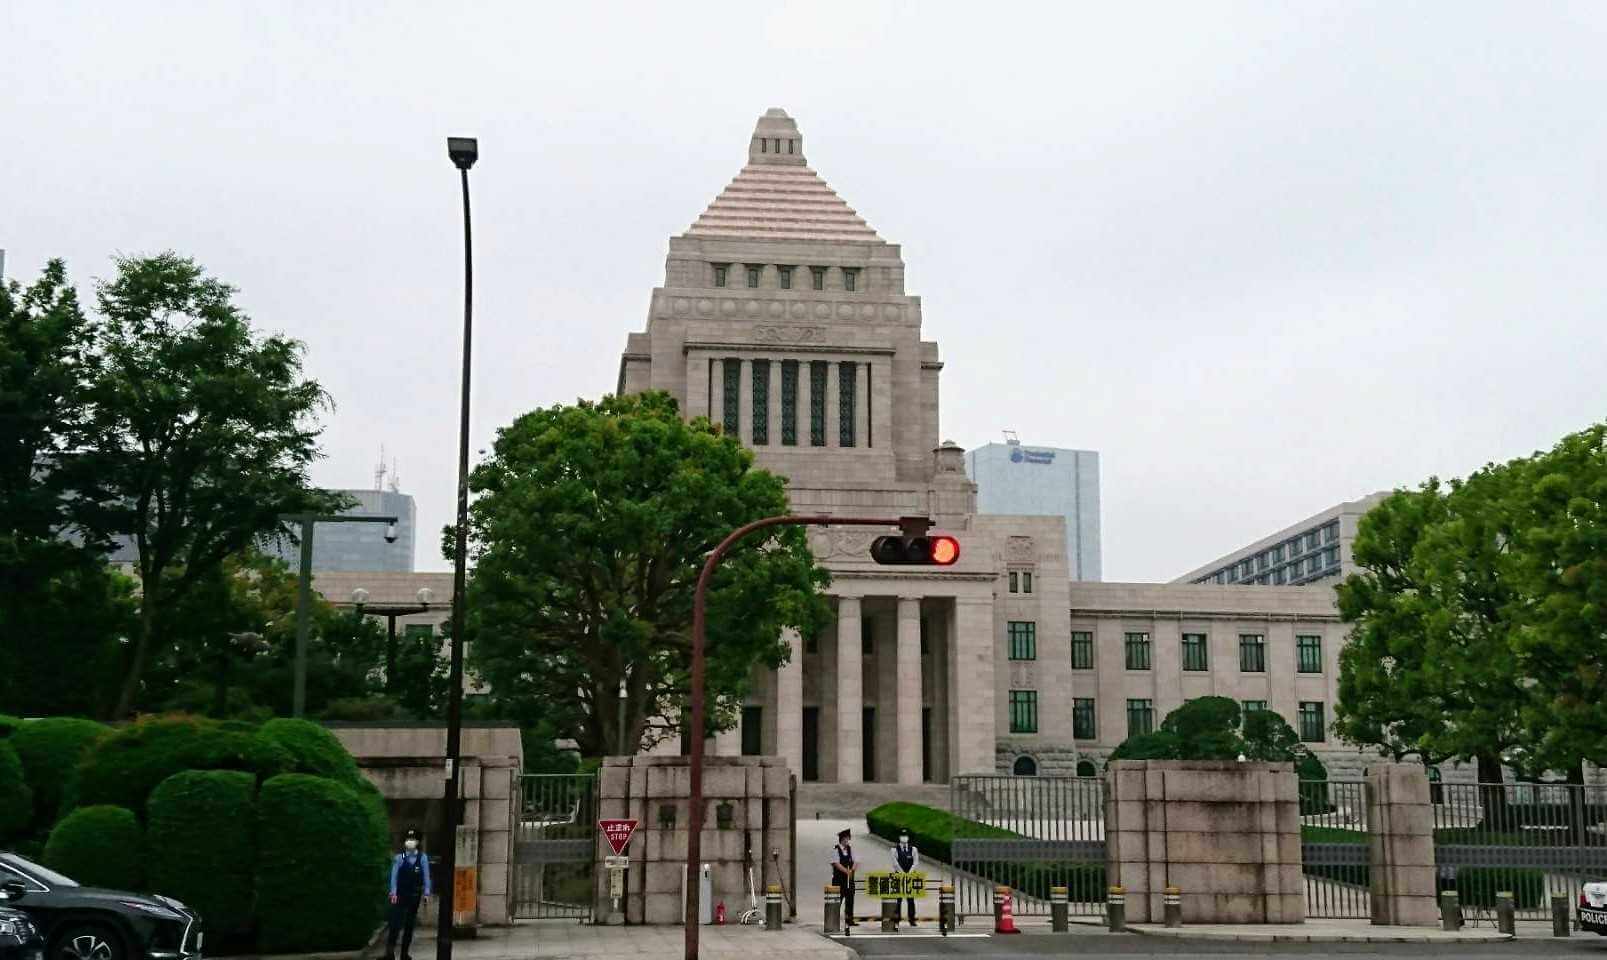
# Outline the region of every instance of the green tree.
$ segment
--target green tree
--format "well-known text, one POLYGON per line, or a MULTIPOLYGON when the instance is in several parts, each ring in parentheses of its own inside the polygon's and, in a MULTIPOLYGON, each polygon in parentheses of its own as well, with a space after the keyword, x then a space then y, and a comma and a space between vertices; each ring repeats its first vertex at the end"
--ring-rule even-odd
POLYGON ((35 283, 25 288, 16 281, 0 284, 0 663, 0 703, 25 714, 101 711, 116 668, 119 636, 129 633, 134 608, 128 582, 107 569, 103 556, 110 543, 106 530, 89 522, 99 493, 93 473, 81 470, 79 453, 88 437, 91 388, 98 374, 98 324, 83 313, 61 260, 52 260, 35 283))
POLYGON ((1110 759, 1200 760, 1238 760, 1300 763, 1312 755, 1287 721, 1275 712, 1268 710, 1243 711, 1236 701, 1226 697, 1207 696, 1189 700, 1166 715, 1158 731, 1133 736, 1123 741, 1111 755, 1110 759))
POLYGON ((104 321, 97 350, 102 367, 89 394, 94 408, 86 426, 89 450, 79 459, 108 495, 99 528, 126 530, 134 537, 141 590, 140 621, 131 643, 115 715, 127 715, 137 702, 148 664, 165 646, 163 611, 179 602, 203 578, 214 575, 225 558, 282 529, 281 515, 311 510, 330 512, 346 506, 342 499, 310 488, 306 468, 318 454, 316 416, 329 402, 321 386, 301 375, 301 344, 279 336, 258 336, 233 300, 233 288, 207 275, 194 261, 170 254, 117 260, 117 277, 98 286, 98 306, 104 321))
MULTIPOLYGON (((704 418, 685 422, 669 395, 658 392, 535 410, 499 431, 492 456, 472 474, 471 550, 475 560, 469 630, 474 667, 502 702, 517 701, 529 724, 539 715, 576 740, 587 757, 619 750, 619 686, 626 681, 624 741, 635 746, 652 716, 679 716, 687 695, 691 614, 695 582, 705 557, 729 532, 754 519, 789 512, 783 479, 753 467, 752 454, 704 418)), ((807 632, 827 622, 829 607, 819 592, 828 576, 813 560, 802 528, 783 528, 741 543, 723 560, 708 598, 707 678, 713 728, 729 727, 754 665, 778 666, 788 654, 779 634, 788 625, 807 632)))

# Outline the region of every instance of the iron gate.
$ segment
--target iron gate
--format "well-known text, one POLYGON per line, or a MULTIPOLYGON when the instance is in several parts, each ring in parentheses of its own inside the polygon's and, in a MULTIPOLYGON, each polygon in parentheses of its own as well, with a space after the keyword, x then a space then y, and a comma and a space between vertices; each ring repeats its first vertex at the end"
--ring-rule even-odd
POLYGON ((1365 785, 1364 781, 1301 781, 1298 786, 1302 857, 1306 899, 1306 917, 1312 919, 1370 919, 1370 850, 1366 818, 1365 785))
POLYGON ((1103 915, 1106 890, 1104 812, 1104 782, 1093 778, 1005 776, 957 776, 950 781, 950 808, 956 816, 975 823, 966 837, 958 837, 951 843, 951 862, 955 869, 956 911, 959 915, 992 915, 994 885, 1009 885, 1014 891, 1016 915, 1048 915, 1050 887, 1067 886, 1072 915, 1103 915))
POLYGON ((1519 919, 1549 919, 1549 898, 1557 894, 1576 901, 1582 881, 1607 876, 1607 788, 1568 784, 1457 784, 1441 783, 1434 809, 1435 855, 1439 890, 1455 889, 1464 912, 1477 918, 1493 910, 1496 892, 1513 892, 1519 919))
POLYGON ((597 778, 595 774, 533 774, 521 776, 521 801, 514 846, 514 914, 517 919, 563 918, 592 919, 596 857, 597 778))

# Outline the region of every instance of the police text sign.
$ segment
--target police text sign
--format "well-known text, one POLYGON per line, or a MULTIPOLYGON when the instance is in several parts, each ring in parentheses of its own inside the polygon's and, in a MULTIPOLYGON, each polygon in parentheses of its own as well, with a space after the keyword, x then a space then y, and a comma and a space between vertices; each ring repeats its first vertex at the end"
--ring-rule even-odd
POLYGON ((907 873, 881 871, 864 874, 866 896, 878 898, 923 899, 926 895, 926 878, 924 873, 918 871, 907 873))

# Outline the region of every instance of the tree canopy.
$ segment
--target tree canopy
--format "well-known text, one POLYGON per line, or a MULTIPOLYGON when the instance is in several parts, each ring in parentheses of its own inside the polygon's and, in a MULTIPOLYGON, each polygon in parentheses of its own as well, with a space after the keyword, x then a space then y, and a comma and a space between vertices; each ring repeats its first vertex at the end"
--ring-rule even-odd
POLYGON ((1208 696, 1191 699, 1165 715, 1160 730, 1127 738, 1111 754, 1109 759, 1196 760, 1244 760, 1287 762, 1302 760, 1310 754, 1288 722, 1272 710, 1242 710, 1238 702, 1227 697, 1208 696))
MULTIPOLYGON (((657 392, 533 410, 499 431, 491 457, 474 470, 470 549, 476 563, 468 596, 472 667, 488 681, 506 715, 528 726, 543 718, 577 741, 588 757, 619 751, 619 687, 626 684, 624 742, 630 751, 641 745, 650 718, 679 718, 687 691, 693 591, 704 557, 732 530, 752 520, 789 512, 783 479, 753 467, 752 454, 704 418, 685 422, 670 395, 657 392)), ((815 563, 801 528, 780 528, 741 543, 723 559, 708 597, 707 676, 712 730, 731 726, 754 665, 778 666, 787 655, 782 627, 817 630, 830 616, 820 591, 828 577, 815 563)))

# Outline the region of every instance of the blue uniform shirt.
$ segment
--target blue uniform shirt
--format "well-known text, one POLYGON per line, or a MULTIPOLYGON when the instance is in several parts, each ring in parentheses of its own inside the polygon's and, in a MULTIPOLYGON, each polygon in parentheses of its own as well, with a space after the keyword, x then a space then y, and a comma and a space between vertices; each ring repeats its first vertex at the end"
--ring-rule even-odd
POLYGON ((422 883, 422 896, 433 896, 429 862, 428 857, 421 852, 403 852, 395 856, 390 874, 390 895, 399 896, 404 892, 410 895, 417 895, 420 878, 422 883))

